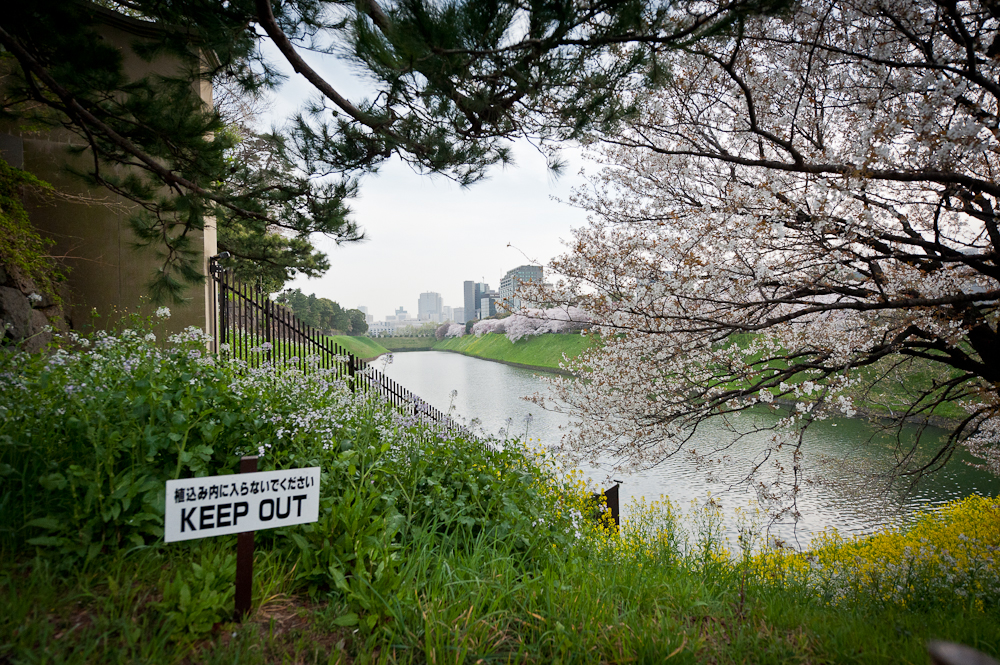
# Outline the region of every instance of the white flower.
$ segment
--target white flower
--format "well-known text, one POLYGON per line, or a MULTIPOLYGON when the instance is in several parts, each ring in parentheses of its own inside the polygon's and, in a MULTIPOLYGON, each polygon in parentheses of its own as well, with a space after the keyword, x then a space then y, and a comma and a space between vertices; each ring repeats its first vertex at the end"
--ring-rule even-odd
POLYGON ((148 333, 148 334, 144 336, 144 340, 148 342, 154 342, 156 341, 156 337, 154 333, 148 333))
POLYGON ((157 309, 155 313, 156 317, 162 319, 169 318, 171 315, 170 309, 164 306, 157 309))
POLYGON ((43 298, 40 294, 36 293, 32 293, 27 297, 29 302, 33 304, 41 302, 43 298))

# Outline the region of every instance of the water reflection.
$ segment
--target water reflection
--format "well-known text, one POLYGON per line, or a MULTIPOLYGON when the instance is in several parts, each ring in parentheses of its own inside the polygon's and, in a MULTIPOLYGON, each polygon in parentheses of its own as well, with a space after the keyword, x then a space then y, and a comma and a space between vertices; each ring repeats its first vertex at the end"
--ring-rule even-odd
MULTIPOLYGON (((833 526, 842 532, 866 532, 901 519, 917 509, 974 493, 993 495, 1000 493, 1000 478, 965 465, 972 458, 961 452, 949 464, 913 489, 900 485, 887 489, 874 475, 857 473, 857 468, 875 472, 888 469, 893 462, 893 440, 875 433, 870 425, 862 420, 841 418, 818 422, 808 431, 804 440, 806 481, 797 503, 801 516, 797 523, 786 522, 772 527, 773 535, 804 546, 814 533, 833 526)), ((540 409, 522 398, 548 390, 540 373, 455 354, 439 352, 397 353, 385 370, 390 377, 445 412, 451 407, 460 418, 479 420, 484 431, 495 435, 509 428, 512 434, 549 444, 558 442, 569 422, 565 415, 540 409)), ((645 472, 615 477, 623 481, 621 491, 623 509, 632 497, 656 498, 663 493, 686 508, 692 500, 704 501, 710 491, 731 515, 733 507, 746 506, 757 495, 740 482, 749 464, 759 455, 770 435, 759 433, 745 437, 728 450, 723 464, 707 463, 684 452, 645 472)), ((688 446, 703 451, 716 446, 729 434, 710 422, 698 429, 688 446)), ((766 410, 742 414, 737 423, 749 429, 765 426, 777 417, 766 410)), ((600 486, 609 485, 608 463, 584 470, 600 486)), ((937 430, 930 433, 941 437, 945 432, 937 430)), ((731 535, 735 525, 727 524, 731 535)))

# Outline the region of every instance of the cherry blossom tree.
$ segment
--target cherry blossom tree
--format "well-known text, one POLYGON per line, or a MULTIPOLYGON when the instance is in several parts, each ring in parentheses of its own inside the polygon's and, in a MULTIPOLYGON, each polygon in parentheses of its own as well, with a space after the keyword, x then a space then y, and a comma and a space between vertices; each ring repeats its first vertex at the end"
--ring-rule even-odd
POLYGON ((525 308, 505 319, 505 333, 510 342, 516 342, 526 336, 533 336, 548 333, 565 333, 586 327, 590 321, 590 317, 582 309, 572 306, 543 309, 539 308, 525 308))
POLYGON ((572 369, 587 371, 588 381, 556 380, 556 407, 573 412, 578 426, 562 445, 579 460, 612 456, 620 468, 648 468, 679 452, 709 417, 730 423, 739 441, 736 413, 785 399, 798 401, 797 408, 774 424, 773 444, 748 473, 763 497, 794 496, 800 489, 804 428, 816 419, 876 405, 889 387, 902 404, 885 403, 893 421, 925 420, 947 404, 960 406, 962 415, 945 443, 927 458, 910 438, 898 436, 898 473, 915 477, 943 465, 958 446, 965 445, 993 471, 1000 471, 1000 343, 997 332, 1000 279, 997 210, 1000 200, 1000 10, 987 2, 804 0, 787 16, 744 20, 735 36, 697 42, 672 58, 670 86, 636 98, 640 111, 627 131, 591 149, 603 168, 572 201, 590 212, 589 224, 575 231, 567 252, 549 266, 563 278, 547 291, 524 295, 537 301, 578 304, 592 314, 604 343, 578 359, 572 369), (776 471, 773 479, 759 478, 766 467, 776 471))
POLYGON ((475 323, 472 327, 472 333, 479 337, 485 334, 496 333, 502 334, 506 332, 506 319, 483 319, 475 323))

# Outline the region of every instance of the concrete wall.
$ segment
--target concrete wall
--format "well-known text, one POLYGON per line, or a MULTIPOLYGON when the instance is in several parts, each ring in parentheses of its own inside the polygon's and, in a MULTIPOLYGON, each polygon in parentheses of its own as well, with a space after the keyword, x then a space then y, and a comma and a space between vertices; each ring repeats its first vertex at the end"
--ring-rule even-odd
MULTIPOLYGON (((45 235, 57 241, 52 253, 70 268, 66 314, 72 327, 79 328, 92 323, 91 311, 97 309, 102 325, 117 314, 140 310, 148 314, 157 308, 149 301, 148 285, 162 261, 154 248, 137 249, 128 221, 132 203, 101 187, 90 187, 70 170, 86 171, 93 164, 90 149, 73 156, 69 148, 84 145, 80 138, 65 129, 40 132, 9 125, 0 127, 0 151, 8 162, 31 173, 54 186, 61 194, 79 197, 74 199, 63 196, 53 200, 40 200, 31 196, 25 201, 32 223, 45 235)), ((102 36, 122 51, 127 76, 137 79, 150 73, 177 74, 178 63, 175 59, 161 58, 149 63, 137 57, 130 46, 137 41, 152 36, 157 28, 148 23, 116 16, 108 12, 106 24, 99 29, 102 36)), ((168 304, 172 312, 169 328, 178 330, 190 325, 206 329, 211 316, 207 284, 188 288, 185 295, 188 299, 183 305, 168 304)), ((207 258, 217 253, 216 229, 208 225, 205 231, 193 234, 192 243, 203 252, 202 274, 207 274, 207 258)), ((200 96, 209 106, 212 102, 211 86, 205 81, 192 81, 200 96)))

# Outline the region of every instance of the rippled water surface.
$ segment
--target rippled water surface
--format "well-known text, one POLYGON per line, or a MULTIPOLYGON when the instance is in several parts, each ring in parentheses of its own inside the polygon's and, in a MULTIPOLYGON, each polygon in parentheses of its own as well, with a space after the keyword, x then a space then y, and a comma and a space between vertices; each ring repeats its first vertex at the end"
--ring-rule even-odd
MULTIPOLYGON (((907 492, 901 486, 888 490, 857 471, 856 466, 871 470, 888 469, 894 461, 892 441, 874 434, 871 426, 863 420, 840 418, 815 423, 807 434, 805 463, 807 482, 797 503, 801 516, 797 524, 786 523, 772 526, 772 534, 804 546, 813 534, 831 526, 843 532, 867 532, 900 519, 918 509, 974 493, 1000 495, 1000 478, 965 465, 972 458, 960 453, 946 467, 907 492)), ((432 351, 397 353, 384 371, 393 379, 445 412, 452 406, 460 418, 479 420, 483 430, 494 435, 509 427, 512 434, 550 444, 558 442, 568 422, 565 415, 542 410, 522 397, 547 391, 544 374, 456 354, 432 351)), ((710 491, 728 509, 747 505, 754 495, 739 484, 741 474, 766 445, 768 434, 763 432, 746 437, 725 452, 728 457, 722 464, 700 464, 689 455, 674 456, 650 471, 615 478, 622 481, 621 496, 623 510, 632 497, 656 498, 663 493, 686 508, 692 500, 703 501, 710 491)), ((689 446, 702 452, 732 436, 711 422, 699 430, 689 446)), ((765 426, 776 417, 766 412, 741 415, 738 424, 743 427, 765 426)), ((586 473, 600 486, 610 485, 606 468, 585 468, 586 473)), ((938 437, 945 433, 939 430, 931 432, 938 437)), ((383 361, 374 363, 381 370, 383 361)))

